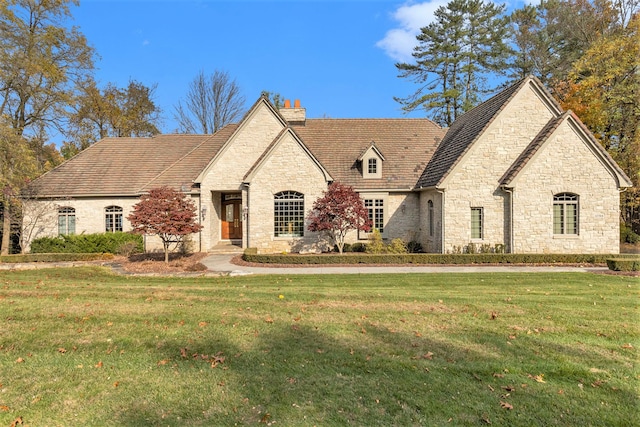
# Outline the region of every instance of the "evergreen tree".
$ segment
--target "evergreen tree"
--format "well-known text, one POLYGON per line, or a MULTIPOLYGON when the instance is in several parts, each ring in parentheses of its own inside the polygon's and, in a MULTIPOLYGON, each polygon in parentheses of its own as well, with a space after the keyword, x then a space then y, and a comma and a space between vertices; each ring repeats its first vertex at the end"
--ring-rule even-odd
POLYGON ((487 86, 487 77, 504 73, 507 60, 511 52, 506 43, 509 29, 507 19, 504 15, 505 6, 478 0, 453 0, 445 6, 440 6, 435 13, 435 21, 422 29, 417 37, 418 43, 414 50, 415 63, 400 63, 396 65, 401 77, 412 79, 421 86, 415 93, 405 98, 395 98, 405 111, 412 111, 418 108, 422 108, 429 112, 433 120, 442 125, 448 126, 460 115, 479 103, 484 94, 495 89, 487 86))

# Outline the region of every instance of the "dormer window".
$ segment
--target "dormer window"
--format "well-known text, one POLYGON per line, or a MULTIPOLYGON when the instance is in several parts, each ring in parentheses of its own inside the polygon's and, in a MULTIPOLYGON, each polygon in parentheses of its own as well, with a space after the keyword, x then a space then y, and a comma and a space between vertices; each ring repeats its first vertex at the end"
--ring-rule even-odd
POLYGON ((368 161, 368 174, 373 175, 377 174, 377 168, 378 162, 377 164, 378 159, 376 158, 369 158, 368 161))
POLYGON ((382 179, 382 162, 385 160, 384 157, 376 146, 374 142, 372 142, 357 160, 361 163, 363 179, 382 179))

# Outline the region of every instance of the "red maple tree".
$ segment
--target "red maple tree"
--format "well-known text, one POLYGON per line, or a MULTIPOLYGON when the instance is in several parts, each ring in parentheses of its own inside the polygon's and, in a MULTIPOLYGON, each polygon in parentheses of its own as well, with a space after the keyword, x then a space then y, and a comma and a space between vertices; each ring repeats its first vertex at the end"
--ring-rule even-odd
POLYGON ((134 233, 139 234, 157 235, 162 240, 166 262, 168 263, 170 246, 182 242, 185 235, 191 234, 201 230, 202 226, 196 223, 196 209, 192 200, 188 199, 186 195, 169 187, 161 187, 150 190, 148 194, 141 195, 139 202, 134 206, 134 210, 127 218, 131 223, 134 233))
POLYGON ((371 227, 368 211, 358 193, 355 192, 352 187, 336 182, 332 182, 324 193, 323 197, 316 200, 310 213, 308 218, 309 222, 308 229, 314 232, 325 232, 338 248, 340 254, 342 254, 347 233, 352 230, 369 231, 371 227))

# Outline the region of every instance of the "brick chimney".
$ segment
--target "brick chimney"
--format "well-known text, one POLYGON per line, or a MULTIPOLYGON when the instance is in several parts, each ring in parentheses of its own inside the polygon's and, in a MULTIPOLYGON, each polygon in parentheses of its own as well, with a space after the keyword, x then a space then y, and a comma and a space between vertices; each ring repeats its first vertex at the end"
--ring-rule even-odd
POLYGON ((288 99, 284 101, 284 107, 279 110, 281 115, 292 125, 304 125, 306 120, 306 109, 301 107, 300 99, 295 99, 293 108, 291 108, 291 103, 288 99))

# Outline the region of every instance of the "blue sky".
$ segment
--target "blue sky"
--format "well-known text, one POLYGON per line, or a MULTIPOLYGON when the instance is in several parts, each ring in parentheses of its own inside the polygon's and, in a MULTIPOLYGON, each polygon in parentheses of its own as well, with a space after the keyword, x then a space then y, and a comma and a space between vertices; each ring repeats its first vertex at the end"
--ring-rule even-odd
MULTIPOLYGON (((264 90, 279 93, 286 99, 300 99, 308 117, 404 117, 393 96, 407 96, 417 88, 414 84, 397 76, 396 61, 408 61, 419 29, 433 20, 433 10, 447 1, 413 2, 378 0, 323 1, 249 0, 231 1, 211 0, 81 0, 80 6, 73 8, 74 25, 78 26, 98 53, 96 77, 101 84, 111 82, 123 88, 131 78, 149 86, 157 84, 156 101, 163 111, 161 130, 165 133, 174 132, 173 107, 186 92, 189 83, 199 71, 212 74, 216 69, 228 72, 241 88, 249 108, 264 90)), ((424 113, 413 113, 414 118, 424 113)))

